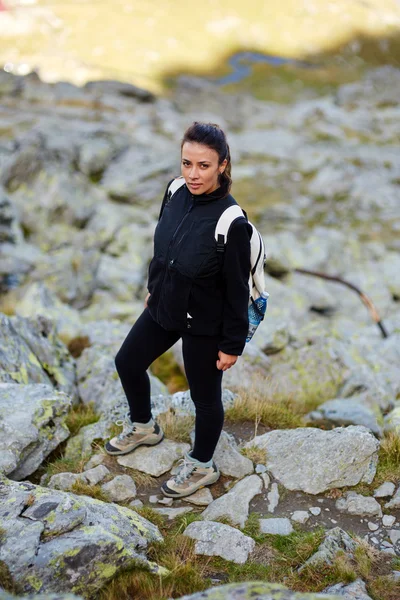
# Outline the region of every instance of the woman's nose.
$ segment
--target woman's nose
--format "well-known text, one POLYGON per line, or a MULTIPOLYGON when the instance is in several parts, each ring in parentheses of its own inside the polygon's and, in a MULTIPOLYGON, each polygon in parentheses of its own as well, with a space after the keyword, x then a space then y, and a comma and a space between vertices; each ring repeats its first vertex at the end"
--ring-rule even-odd
POLYGON ((198 169, 196 167, 192 167, 192 169, 190 171, 190 175, 191 179, 196 179, 198 176, 198 169))

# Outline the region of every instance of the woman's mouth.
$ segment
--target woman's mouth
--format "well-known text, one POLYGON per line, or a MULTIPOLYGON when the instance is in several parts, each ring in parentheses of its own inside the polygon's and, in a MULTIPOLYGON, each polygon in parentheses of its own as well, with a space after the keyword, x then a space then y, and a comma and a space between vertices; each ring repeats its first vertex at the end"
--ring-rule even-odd
POLYGON ((191 183, 189 183, 190 187, 193 187, 191 188, 196 189, 200 187, 202 185, 199 183, 195 183, 197 184, 191 183))

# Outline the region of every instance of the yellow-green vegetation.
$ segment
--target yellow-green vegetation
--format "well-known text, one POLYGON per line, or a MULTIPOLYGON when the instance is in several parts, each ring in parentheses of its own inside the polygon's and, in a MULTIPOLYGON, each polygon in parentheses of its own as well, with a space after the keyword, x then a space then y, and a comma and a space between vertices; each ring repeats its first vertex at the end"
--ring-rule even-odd
POLYGON ((82 427, 97 422, 101 416, 95 410, 94 402, 90 402, 87 404, 83 404, 83 403, 73 406, 66 418, 66 425, 67 425, 71 435, 72 436, 76 435, 82 427))
POLYGON ((92 485, 82 482, 84 481, 76 480, 71 487, 71 491, 76 494, 89 496, 98 500, 106 502, 110 502, 110 499, 107 493, 102 489, 100 485, 92 485))
POLYGON ((252 460, 254 464, 265 463, 266 459, 266 450, 258 447, 256 446, 248 446, 250 447, 243 448, 240 450, 241 454, 242 454, 251 460, 252 460))
POLYGON ((150 369, 153 375, 157 377, 167 386, 169 393, 173 394, 177 391, 187 390, 189 387, 186 377, 182 372, 173 355, 172 351, 167 351, 154 361, 151 366, 150 369))
POLYGON ((156 419, 164 431, 166 438, 179 442, 186 442, 190 443, 190 433, 194 426, 194 416, 188 415, 177 415, 173 408, 169 408, 169 410, 161 414, 156 419))
MULTIPOLYGON (((14 582, 9 569, 6 563, 0 560, 0 589, 4 589, 7 592, 14 594, 20 593, 23 591, 20 590, 18 585, 14 582)), ((0 540, 1 542, 1 537, 0 540)))

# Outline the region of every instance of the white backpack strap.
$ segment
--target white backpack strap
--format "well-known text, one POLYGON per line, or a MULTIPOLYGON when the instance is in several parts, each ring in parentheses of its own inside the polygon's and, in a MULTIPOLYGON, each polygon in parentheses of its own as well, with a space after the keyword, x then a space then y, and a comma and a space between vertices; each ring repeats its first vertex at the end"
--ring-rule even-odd
POLYGON ((223 243, 226 244, 227 237, 229 229, 231 225, 236 219, 240 217, 244 217, 244 214, 242 210, 239 205, 232 205, 225 210, 221 215, 217 223, 215 230, 215 238, 218 243, 219 241, 218 235, 223 235, 223 243))
POLYGON ((173 194, 185 184, 185 180, 183 176, 178 176, 180 177, 175 178, 173 182, 170 185, 167 192, 170 198, 171 198, 173 194))

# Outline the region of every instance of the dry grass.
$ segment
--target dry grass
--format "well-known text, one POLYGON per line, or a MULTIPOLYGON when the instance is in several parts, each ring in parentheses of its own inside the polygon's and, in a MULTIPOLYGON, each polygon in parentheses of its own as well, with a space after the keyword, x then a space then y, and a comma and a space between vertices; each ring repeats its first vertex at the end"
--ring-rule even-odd
POLYGON ((90 424, 96 423, 100 419, 100 415, 97 413, 93 402, 89 402, 88 404, 79 404, 72 407, 66 418, 66 424, 71 433, 71 437, 77 434, 81 428, 90 424))
POLYGON ((379 486, 386 481, 391 481, 397 485, 400 479, 400 434, 395 432, 389 432, 382 437, 379 453, 376 474, 372 483, 370 484, 361 483, 351 488, 354 491, 364 494, 369 495, 379 486))
POLYGON ((266 450, 260 448, 256 446, 249 446, 251 447, 243 448, 240 450, 241 454, 242 454, 251 460, 256 464, 265 464, 266 460, 266 450))
POLYGON ((369 582, 368 587, 368 592, 373 599, 374 600, 398 600, 400 597, 400 583, 398 579, 397 582, 394 578, 388 575, 379 576, 375 579, 369 582))
POLYGON ((105 502, 110 502, 110 499, 107 493, 103 491, 100 485, 93 485, 87 484, 81 481, 77 480, 72 484, 71 491, 76 494, 89 496, 98 500, 105 502))
POLYGON ((176 414, 173 408, 169 408, 169 410, 161 414, 156 419, 164 431, 166 438, 179 442, 185 442, 190 443, 190 433, 193 429, 195 420, 194 416, 188 415, 182 416, 176 415, 176 414))

